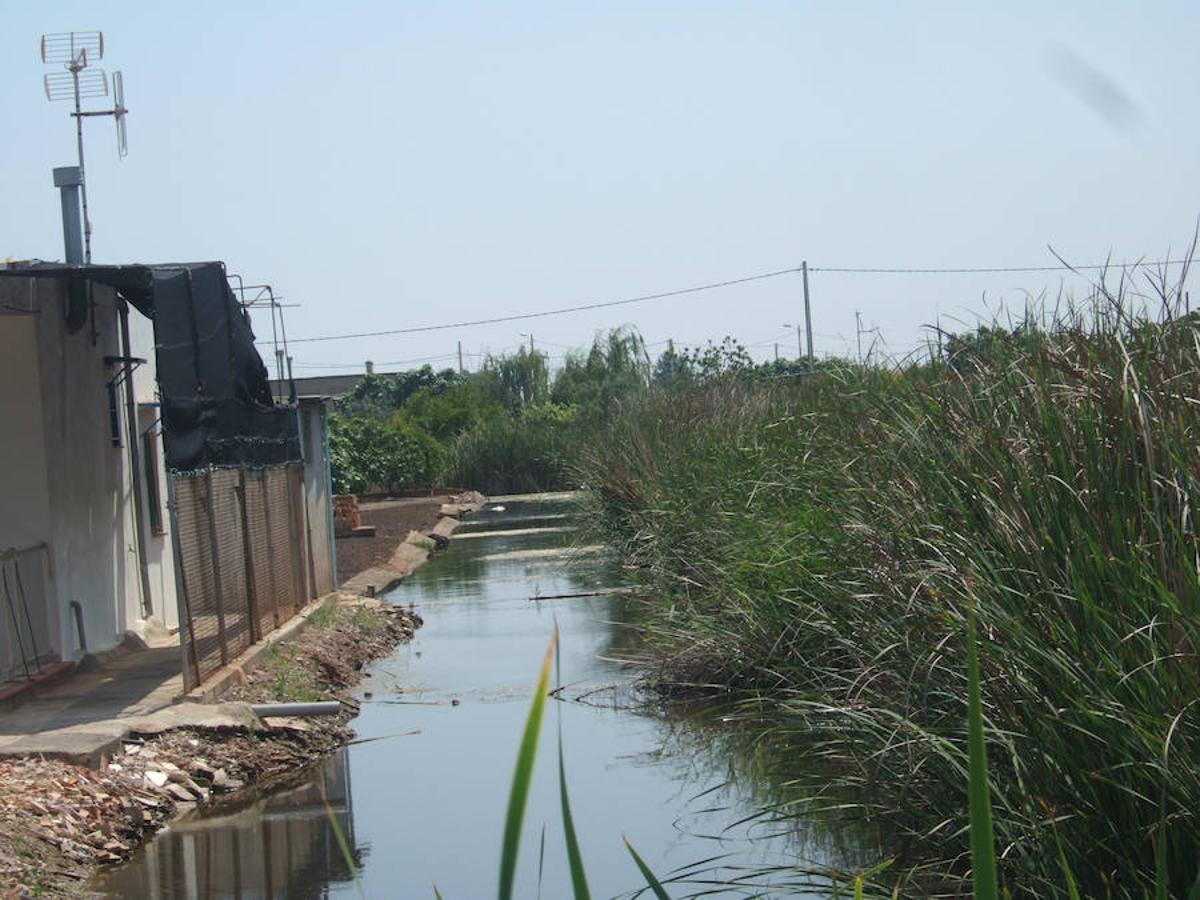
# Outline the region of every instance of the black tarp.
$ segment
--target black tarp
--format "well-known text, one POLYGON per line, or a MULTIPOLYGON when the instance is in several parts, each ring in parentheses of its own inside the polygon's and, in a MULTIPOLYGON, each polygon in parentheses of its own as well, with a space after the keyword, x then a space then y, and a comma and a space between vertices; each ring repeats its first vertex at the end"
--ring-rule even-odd
POLYGON ((263 467, 301 461, 296 410, 275 404, 269 387, 268 373, 255 347, 248 317, 229 288, 223 264, 216 262, 186 264, 72 267, 43 264, 0 267, 0 275, 90 280, 113 287, 130 304, 153 321, 167 468, 176 473, 235 466, 263 467))

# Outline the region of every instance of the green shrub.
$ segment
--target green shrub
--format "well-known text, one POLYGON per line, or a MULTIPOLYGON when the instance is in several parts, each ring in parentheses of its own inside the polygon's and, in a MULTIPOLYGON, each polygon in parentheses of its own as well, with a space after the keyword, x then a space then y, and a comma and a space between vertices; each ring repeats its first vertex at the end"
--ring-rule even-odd
POLYGON ((418 427, 408 422, 401 416, 394 416, 389 422, 370 417, 345 419, 335 415, 330 420, 331 472, 335 493, 359 493, 373 488, 393 491, 401 487, 426 486, 434 482, 440 474, 444 460, 444 450, 438 442, 418 427))

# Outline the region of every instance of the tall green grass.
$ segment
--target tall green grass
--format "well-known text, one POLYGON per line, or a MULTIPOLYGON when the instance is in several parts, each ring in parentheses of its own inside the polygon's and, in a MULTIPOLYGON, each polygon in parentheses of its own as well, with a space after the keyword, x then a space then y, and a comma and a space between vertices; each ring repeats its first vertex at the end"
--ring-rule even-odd
POLYGON ((642 614, 647 651, 663 688, 745 690, 777 716, 773 741, 825 758, 876 799, 859 810, 887 823, 902 861, 889 871, 905 890, 955 892, 971 873, 969 778, 973 742, 986 751, 999 884, 1021 894, 1105 896, 1187 895, 1200 871, 1200 733, 1197 723, 1200 569, 1193 510, 1200 497, 1200 325, 1164 282, 1155 315, 1134 312, 1137 298, 1100 291, 1093 302, 953 344, 957 356, 887 369, 834 366, 800 384, 711 383, 680 392, 653 391, 624 403, 604 436, 586 448, 577 478, 591 487, 591 526, 621 549, 645 586, 642 614), (972 602, 978 621, 981 732, 968 740, 968 611, 972 602))
MULTIPOLYGON (((552 660, 556 671, 561 673, 557 624, 541 666, 519 745, 510 792, 502 841, 498 895, 501 900, 511 900, 519 854, 520 837, 536 761, 539 737, 544 717, 552 660)), ((561 814, 573 895, 576 900, 590 900, 590 892, 570 804, 562 737, 561 709, 558 719, 558 770, 561 814)), ((624 843, 637 867, 656 896, 664 899, 667 895, 653 873, 626 838, 624 843)), ((539 877, 539 896, 545 846, 545 829, 543 825, 538 867, 539 877)))
POLYGON ((572 426, 551 421, 533 421, 523 418, 502 417, 491 420, 461 434, 448 445, 444 479, 449 483, 467 486, 489 494, 522 493, 561 489, 571 486, 570 463, 576 456, 579 440, 572 426))

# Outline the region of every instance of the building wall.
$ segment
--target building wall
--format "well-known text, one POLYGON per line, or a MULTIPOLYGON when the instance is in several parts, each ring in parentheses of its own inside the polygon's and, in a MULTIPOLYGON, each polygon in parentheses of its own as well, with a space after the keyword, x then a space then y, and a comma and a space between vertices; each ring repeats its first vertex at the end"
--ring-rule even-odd
MULTIPOLYGON (((0 307, 18 304, 36 311, 25 319, 29 324, 12 329, 0 322, 0 334, 22 345, 27 362, 31 351, 36 359, 36 392, 31 388, 11 412, 21 419, 21 426, 10 428, 6 414, 5 443, 19 434, 31 491, 36 492, 37 470, 44 472, 45 519, 26 516, 15 495, 0 492, 0 524, 21 518, 23 533, 30 538, 40 536, 49 546, 47 602, 55 622, 55 649, 63 659, 78 659, 82 650, 70 602, 80 603, 87 649, 94 652, 114 646, 142 615, 140 575, 138 565, 123 389, 117 391, 120 446, 113 446, 107 381, 119 373, 120 365, 106 365, 103 357, 121 355, 114 291, 97 285, 93 288, 94 317, 74 334, 68 334, 64 323, 65 289, 55 278, 0 278, 0 307)), ((148 537, 149 563, 153 611, 161 618, 174 623, 176 603, 170 539, 148 537)), ((153 347, 134 345, 133 354, 149 359, 140 376, 153 382, 153 347)), ((136 311, 130 311, 131 324, 141 317, 136 311)))
POLYGON ((314 598, 336 589, 331 516, 332 503, 327 445, 327 410, 323 401, 300 401, 301 436, 304 459, 303 477, 307 519, 312 557, 312 567, 314 598))
POLYGON ((44 454, 42 450, 42 401, 36 349, 36 316, 7 313, 0 315, 0 420, 3 424, 4 438, 0 442, 0 496, 8 513, 0 518, 0 549, 22 548, 46 541, 49 536, 49 498, 44 454))
POLYGON ((0 569, 3 575, 0 599, 0 682, 19 677, 60 656, 60 625, 51 587, 48 547, 50 536, 49 488, 42 444, 42 401, 36 346, 36 316, 20 313, 16 302, 0 305, 0 420, 3 424, 3 437, 0 441, 0 569))
MULTIPOLYGON (((139 409, 139 433, 144 434, 148 428, 153 431, 153 445, 157 454, 155 466, 160 529, 152 529, 149 508, 142 511, 146 537, 146 549, 152 590, 154 615, 170 629, 179 628, 178 606, 175 601, 176 593, 175 559, 172 542, 174 538, 168 506, 169 494, 160 416, 159 396, 155 374, 155 343, 152 321, 131 309, 130 314, 130 332, 133 356, 147 360, 134 373, 135 396, 139 409)), ((151 492, 145 491, 145 498, 148 506, 151 492)))
POLYGON ((97 287, 94 291, 94 324, 87 323, 74 334, 68 334, 63 322, 64 290, 57 281, 37 278, 34 282, 41 304, 38 319, 38 345, 44 417, 43 436, 50 491, 51 529, 50 540, 60 612, 63 658, 78 658, 81 646, 68 605, 73 601, 80 603, 88 650, 96 651, 116 644, 131 620, 128 614, 129 599, 137 607, 138 585, 132 528, 127 515, 129 500, 124 453, 112 443, 107 379, 116 373, 104 365, 104 356, 120 355, 112 290, 97 287))

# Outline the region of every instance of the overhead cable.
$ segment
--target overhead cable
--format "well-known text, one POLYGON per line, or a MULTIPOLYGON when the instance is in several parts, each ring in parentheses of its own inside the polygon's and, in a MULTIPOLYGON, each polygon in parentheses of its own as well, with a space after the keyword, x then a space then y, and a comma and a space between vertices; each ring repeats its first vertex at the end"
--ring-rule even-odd
MULTIPOLYGON (((533 312, 515 314, 440 324, 330 335, 291 339, 293 344, 357 339, 429 332, 526 320, 665 299, 761 281, 802 272, 801 266, 783 269, 668 291, 533 312)), ((1064 263, 1046 266, 917 268, 911 267, 834 267, 808 266, 809 273, 870 274, 1002 274, 1097 271, 1183 265, 1192 260, 1168 260, 1128 263, 1106 263, 1074 266, 1064 263)))
POLYGON ((658 293, 529 313, 516 314, 452 323, 375 331, 292 339, 291 343, 330 341, 426 332, 500 323, 538 318, 595 309, 605 308, 663 299, 763 280, 800 272, 799 268, 787 269, 658 293))

